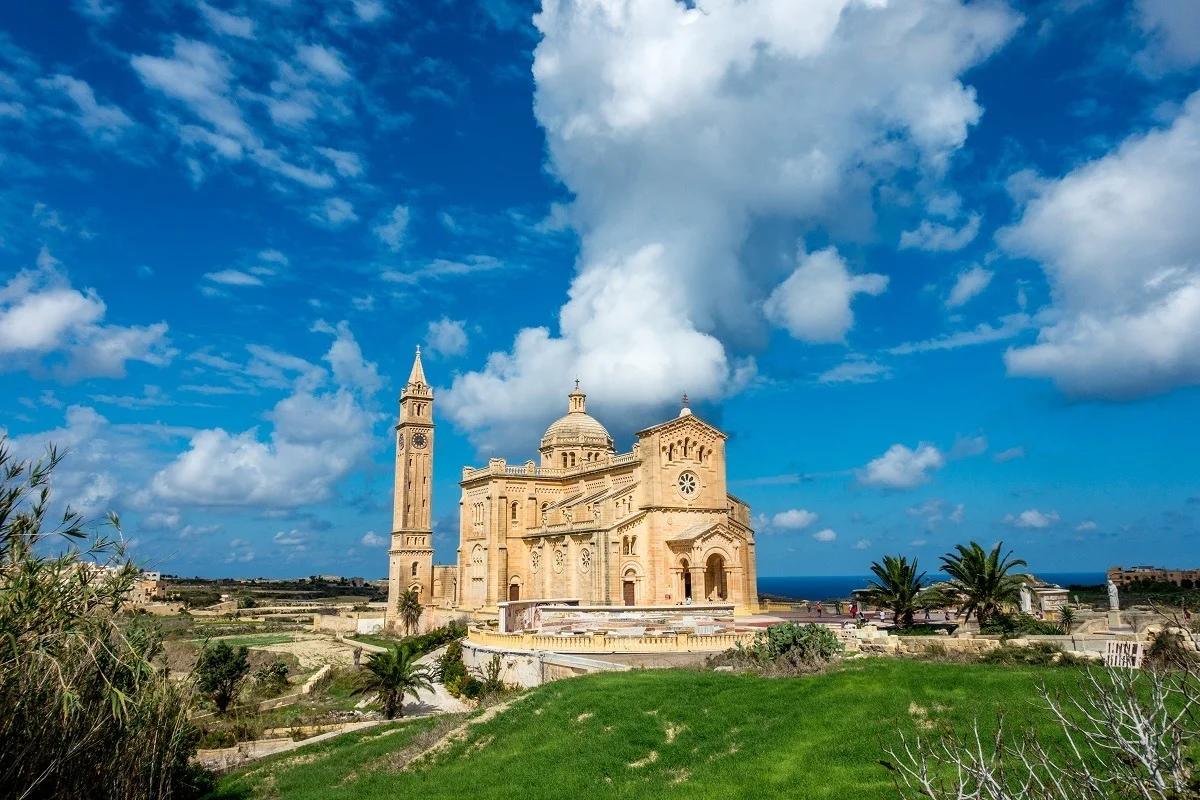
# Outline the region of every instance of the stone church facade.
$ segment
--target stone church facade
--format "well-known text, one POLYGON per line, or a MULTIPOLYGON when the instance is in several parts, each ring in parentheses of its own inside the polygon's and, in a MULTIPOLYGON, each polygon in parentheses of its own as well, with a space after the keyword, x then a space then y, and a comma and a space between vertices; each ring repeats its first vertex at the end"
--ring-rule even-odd
POLYGON ((539 458, 515 465, 498 458, 479 468, 464 467, 461 483, 459 547, 456 567, 433 567, 428 524, 432 444, 432 393, 426 383, 418 357, 401 400, 401 419, 397 429, 396 507, 390 573, 389 614, 393 608, 392 593, 415 587, 425 603, 485 614, 495 613, 500 602, 544 598, 575 599, 586 605, 660 606, 715 601, 734 603, 739 614, 758 611, 754 534, 748 505, 727 492, 725 434, 692 413, 685 403, 680 416, 638 432, 631 452, 618 453, 606 428, 586 411, 586 396, 577 386, 568 396, 568 413, 551 424, 540 441, 539 458))

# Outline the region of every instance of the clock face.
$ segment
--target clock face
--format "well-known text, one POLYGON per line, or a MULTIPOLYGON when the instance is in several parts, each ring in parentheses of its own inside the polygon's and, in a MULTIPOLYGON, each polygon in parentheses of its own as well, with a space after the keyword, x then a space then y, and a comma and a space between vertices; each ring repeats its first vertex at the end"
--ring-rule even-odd
POLYGON ((423 432, 418 432, 413 434, 412 439, 412 445, 418 449, 422 449, 426 447, 428 443, 428 436, 423 432))

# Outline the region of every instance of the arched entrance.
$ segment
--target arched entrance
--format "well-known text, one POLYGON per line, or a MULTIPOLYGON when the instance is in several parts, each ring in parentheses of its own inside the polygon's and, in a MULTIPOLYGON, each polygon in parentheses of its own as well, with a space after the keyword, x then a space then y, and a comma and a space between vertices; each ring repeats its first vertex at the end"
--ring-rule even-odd
POLYGON ((508 601, 516 601, 520 600, 520 583, 514 582, 509 585, 508 596, 508 601))
POLYGON ((682 579, 683 591, 683 598, 685 602, 691 600, 693 596, 692 577, 690 568, 690 564, 686 558, 681 560, 682 579))
POLYGON ((705 570, 705 598, 709 600, 724 600, 728 599, 727 584, 727 576, 724 556, 714 553, 707 560, 705 570))
POLYGON ((622 586, 623 602, 625 606, 632 606, 636 604, 636 573, 633 569, 629 569, 625 572, 622 586))

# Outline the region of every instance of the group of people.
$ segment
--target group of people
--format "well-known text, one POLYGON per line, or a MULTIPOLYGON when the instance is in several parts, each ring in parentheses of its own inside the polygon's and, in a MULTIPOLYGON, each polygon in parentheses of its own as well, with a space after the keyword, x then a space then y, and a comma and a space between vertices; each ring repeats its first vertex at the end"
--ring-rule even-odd
MULTIPOLYGON (((869 622, 867 613, 860 608, 857 603, 851 602, 848 607, 848 616, 861 623, 869 622)), ((810 614, 815 612, 816 616, 820 618, 824 617, 825 607, 823 602, 819 601, 815 602, 804 601, 804 612, 810 614)), ((834 616, 839 617, 843 616, 844 603, 840 601, 834 601, 834 616)), ((885 623, 887 616, 885 609, 879 608, 877 612, 878 623, 885 623)), ((933 622, 933 616, 930 609, 924 609, 924 621, 933 622)), ((945 621, 950 621, 954 619, 952 612, 948 609, 943 611, 945 621)))

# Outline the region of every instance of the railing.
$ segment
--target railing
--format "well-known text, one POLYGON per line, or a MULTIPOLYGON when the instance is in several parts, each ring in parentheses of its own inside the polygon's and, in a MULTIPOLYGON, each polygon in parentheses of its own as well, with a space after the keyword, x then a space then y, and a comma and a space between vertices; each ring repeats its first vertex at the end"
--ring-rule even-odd
POLYGON ((542 650, 565 653, 630 652, 687 652, 728 650, 739 643, 746 645, 751 643, 755 632, 733 632, 708 635, 695 635, 686 633, 646 636, 613 636, 602 633, 561 636, 530 634, 505 634, 473 628, 468 634, 468 642, 481 646, 513 650, 542 650))
POLYGON ((486 466, 477 468, 463 467, 462 480, 466 481, 489 475, 502 475, 516 477, 558 478, 571 474, 578 474, 605 469, 609 467, 635 463, 638 459, 637 454, 630 453, 611 456, 605 461, 580 462, 577 466, 568 468, 524 465, 510 465, 499 459, 486 466))

